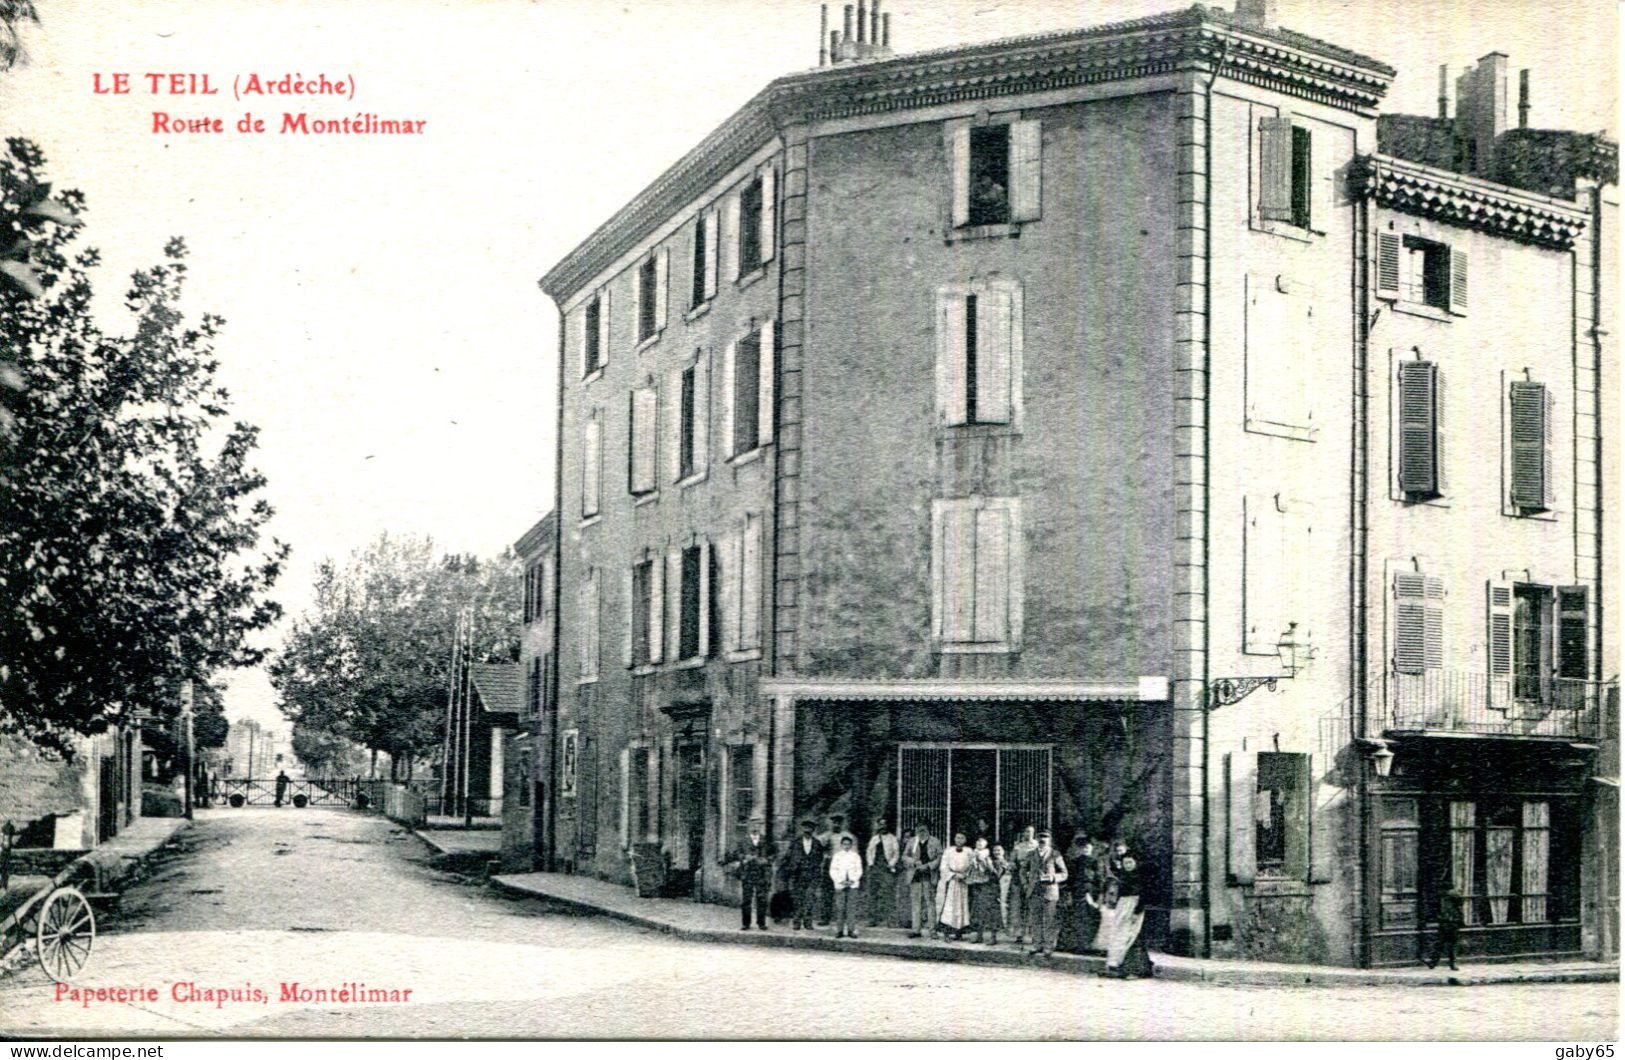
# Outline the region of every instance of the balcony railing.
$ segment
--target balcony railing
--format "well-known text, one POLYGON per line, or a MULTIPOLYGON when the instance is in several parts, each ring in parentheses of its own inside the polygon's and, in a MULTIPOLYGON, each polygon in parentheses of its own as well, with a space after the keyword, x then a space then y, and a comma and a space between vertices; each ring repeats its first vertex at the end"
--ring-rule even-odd
POLYGON ((1384 718, 1383 728, 1390 732, 1431 732, 1517 738, 1538 738, 1595 741, 1599 736, 1599 706, 1606 682, 1544 677, 1494 677, 1482 672, 1434 669, 1422 674, 1388 674, 1378 682, 1382 699, 1369 705, 1384 718))

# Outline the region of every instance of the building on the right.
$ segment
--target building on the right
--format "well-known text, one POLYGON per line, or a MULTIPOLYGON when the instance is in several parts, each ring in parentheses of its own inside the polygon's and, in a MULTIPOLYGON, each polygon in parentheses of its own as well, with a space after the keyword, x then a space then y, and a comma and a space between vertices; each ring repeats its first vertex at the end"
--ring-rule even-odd
MULTIPOLYGON (((1493 52, 1456 80, 1456 117, 1449 118, 1443 70, 1438 117, 1384 116, 1378 120, 1378 153, 1356 157, 1349 182, 1356 209, 1353 479, 1357 490, 1351 552, 1351 704, 1329 726, 1353 728, 1345 755, 1358 774, 1358 804, 1345 833, 1365 871, 1349 897, 1365 964, 1415 962, 1431 936, 1441 893, 1452 886, 1464 896, 1464 949, 1480 958, 1618 952, 1617 573, 1604 557, 1617 555, 1617 500, 1604 490, 1617 480, 1617 362, 1612 291, 1617 270, 1617 148, 1599 136, 1528 129, 1528 75, 1522 75, 1518 127, 1509 128, 1507 56, 1493 52)), ((1261 755, 1257 799, 1266 798, 1261 755)))

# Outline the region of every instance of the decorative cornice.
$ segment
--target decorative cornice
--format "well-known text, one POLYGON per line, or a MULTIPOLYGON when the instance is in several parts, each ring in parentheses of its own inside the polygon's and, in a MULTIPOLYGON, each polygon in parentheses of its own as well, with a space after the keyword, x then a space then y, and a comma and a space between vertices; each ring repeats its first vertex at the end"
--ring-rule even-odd
POLYGON ((556 535, 556 522, 555 513, 549 512, 523 534, 513 545, 515 552, 523 559, 529 560, 538 556, 551 545, 556 535))
POLYGON ((1587 226, 1587 214, 1573 204, 1385 155, 1373 154, 1358 157, 1350 175, 1352 193, 1373 199, 1381 206, 1528 244, 1562 250, 1570 249, 1587 226))
POLYGON ((1167 678, 1141 677, 1134 683, 1100 683, 1046 680, 1010 681, 961 681, 945 679, 883 680, 828 679, 824 680, 786 678, 761 680, 759 694, 806 700, 896 701, 901 700, 945 701, 988 700, 1015 701, 1117 701, 1160 702, 1168 699, 1167 678))
POLYGON ((1226 77, 1336 108, 1370 115, 1391 83, 1395 70, 1375 60, 1293 32, 1245 26, 1228 13, 1198 5, 1168 14, 1059 33, 1035 35, 814 70, 779 78, 761 91, 548 272, 539 285, 561 305, 674 214, 701 195, 785 127, 800 123, 894 112, 968 101, 997 99, 1108 82, 1148 78, 1183 71, 1217 72, 1226 77))

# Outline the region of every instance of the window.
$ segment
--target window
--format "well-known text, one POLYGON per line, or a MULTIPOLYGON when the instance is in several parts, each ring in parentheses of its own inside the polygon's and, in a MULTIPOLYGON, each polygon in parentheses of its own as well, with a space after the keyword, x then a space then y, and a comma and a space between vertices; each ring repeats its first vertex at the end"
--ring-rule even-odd
POLYGON ((1262 877, 1306 879, 1320 883, 1331 878, 1330 862, 1334 845, 1327 834, 1315 841, 1321 849, 1312 852, 1312 794, 1317 770, 1314 755, 1297 753, 1238 751, 1226 754, 1225 761, 1229 827, 1227 833, 1227 864, 1234 883, 1249 884, 1262 877))
POLYGON ((1551 851, 1554 837, 1567 843, 1574 828, 1574 815, 1567 802, 1544 799, 1490 798, 1474 800, 1453 800, 1448 803, 1449 847, 1448 870, 1450 879, 1468 900, 1463 903, 1465 923, 1495 925, 1513 923, 1536 924, 1574 917, 1572 908, 1577 882, 1576 866, 1554 867, 1551 851))
POLYGON ((1505 709, 1514 701, 1558 708, 1576 708, 1585 705, 1589 697, 1591 613, 1589 585, 1558 586, 1490 581, 1487 587, 1487 640, 1491 687, 1490 706, 1505 709))
POLYGON ((1246 430, 1304 441, 1314 441, 1319 427, 1313 411, 1317 390, 1315 374, 1317 341, 1324 341, 1324 324, 1315 317, 1317 298, 1313 287, 1280 273, 1249 273, 1245 278, 1245 356, 1246 430))
POLYGON ((628 490, 636 497, 654 492, 657 487, 656 474, 656 437, 658 400, 656 388, 650 386, 633 390, 629 396, 628 490))
POLYGON ((558 795, 562 798, 574 798, 577 794, 579 730, 572 728, 561 731, 560 737, 560 759, 558 795))
POLYGON ((751 181, 740 194, 739 256, 741 273, 750 273, 762 264, 761 245, 761 228, 763 204, 762 185, 759 178, 751 181))
POLYGON ((1401 362, 1398 372, 1398 488, 1406 500, 1417 501, 1435 498, 1441 495, 1439 467, 1439 367, 1433 362, 1416 360, 1401 362))
POLYGON ((1412 234, 1380 231, 1377 236, 1377 297, 1400 303, 1426 307, 1456 315, 1465 315, 1468 303, 1468 257, 1466 251, 1412 234))
POLYGON ((518 802, 520 807, 530 807, 531 803, 531 756, 529 751, 520 753, 517 778, 518 802))
POLYGON ((1294 125, 1292 113, 1284 112, 1276 116, 1267 116, 1260 119, 1259 218, 1264 221, 1282 222, 1307 231, 1312 229, 1313 170, 1312 159, 1312 133, 1308 128, 1294 125))
POLYGON ((650 836, 652 817, 650 809, 651 748, 636 746, 621 750, 621 834, 623 847, 629 847, 634 843, 643 841, 650 836))
POLYGON ((971 228, 1037 220, 1041 212, 1041 124, 1037 119, 976 125, 964 121, 949 125, 949 147, 952 168, 951 191, 952 224, 956 228, 971 228))
POLYGON ((1509 384, 1508 420, 1510 504, 1516 514, 1525 515, 1548 511, 1556 501, 1552 471, 1551 426, 1553 419, 1553 400, 1544 383, 1516 379, 1509 384))
POLYGON ((755 812, 756 799, 755 788, 755 746, 751 744, 729 746, 728 751, 730 814, 728 819, 735 830, 733 836, 740 837, 747 835, 750 821, 755 812))
POLYGON ((712 210, 702 212, 696 220, 692 251, 691 296, 690 307, 695 310, 714 297, 716 291, 718 238, 717 227, 717 213, 712 210))
POLYGON ((526 684, 525 689, 524 712, 528 715, 534 715, 540 712, 542 696, 543 668, 541 656, 532 656, 530 664, 526 669, 526 684))
POLYGON ((727 276, 730 281, 752 276, 774 255, 776 238, 776 171, 772 163, 764 163, 741 191, 726 201, 726 218, 733 237, 728 244, 727 276))
POLYGON ((679 478, 685 478, 694 473, 695 465, 695 438, 694 423, 696 404, 696 366, 691 366, 681 372, 679 399, 679 413, 680 435, 678 451, 679 478))
POLYGON ((1019 285, 1002 281, 972 285, 950 285, 939 290, 937 298, 937 373, 939 422, 946 426, 1017 423, 1021 409, 1022 341, 1022 299, 1019 285))
POLYGON ((1407 572, 1395 572, 1393 580, 1394 614, 1394 631, 1392 665, 1394 672, 1401 674, 1421 674, 1441 668, 1443 663, 1443 612, 1444 588, 1442 578, 1407 572))
POLYGON ((640 264, 635 279, 635 307, 636 337, 639 344, 652 339, 665 327, 666 315, 668 264, 668 252, 663 248, 653 253, 640 264))
POLYGON ((631 668, 660 663, 663 656, 663 614, 664 590, 663 565, 656 557, 650 557, 634 565, 628 573, 626 598, 627 608, 627 638, 623 661, 631 668))
POLYGON ((552 608, 552 557, 546 556, 528 565, 525 571, 523 583, 523 621, 528 624, 548 616, 552 608))
POLYGON ((668 412, 664 427, 664 443, 668 456, 668 475, 674 481, 686 481, 707 471, 709 442, 709 391, 708 366, 704 354, 696 349, 696 360, 686 367, 668 372, 668 412))
POLYGON ((684 548, 680 554, 678 605, 678 658, 684 660, 704 657, 707 653, 709 577, 710 564, 707 545, 701 543, 684 548))
POLYGON ((607 361, 608 352, 609 298, 607 288, 588 303, 583 314, 582 334, 580 339, 582 352, 581 375, 586 378, 601 369, 607 361))
POLYGON ((1022 545, 1019 498, 969 498, 933 501, 933 629, 940 651, 1019 651, 1022 625, 1022 545))
POLYGON ((581 505, 583 519, 595 516, 599 513, 601 456, 601 422, 593 417, 583 428, 582 496, 581 505))
POLYGON ((594 568, 587 571, 578 589, 577 607, 578 617, 575 628, 579 654, 579 677, 582 682, 594 681, 598 677, 600 629, 600 579, 598 570, 594 568))
POLYGON ((735 457, 750 453, 771 441, 773 428, 775 329, 771 320, 745 337, 725 347, 723 370, 723 436, 728 455, 735 457))
POLYGON ((760 514, 747 515, 743 528, 725 536, 717 542, 719 575, 718 598, 721 646, 724 653, 741 653, 759 650, 761 643, 761 616, 762 520, 760 514))
POLYGON ((1314 565, 1312 512, 1303 503, 1276 494, 1244 498, 1243 617, 1245 654, 1279 656, 1281 640, 1291 626, 1297 643, 1305 643, 1311 631, 1302 622, 1314 565))

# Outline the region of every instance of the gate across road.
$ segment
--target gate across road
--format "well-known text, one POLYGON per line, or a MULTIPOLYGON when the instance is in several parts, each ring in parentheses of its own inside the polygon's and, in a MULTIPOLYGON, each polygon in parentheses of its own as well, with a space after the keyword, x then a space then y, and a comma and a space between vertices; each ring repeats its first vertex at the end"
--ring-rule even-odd
MULTIPOLYGON (((297 797, 303 796, 305 804, 311 806, 352 806, 356 803, 360 782, 355 779, 290 779, 283 800, 285 804, 293 803, 297 797)), ((235 805, 274 805, 276 801, 276 778, 220 778, 215 782, 211 797, 215 802, 229 807, 235 805)))

